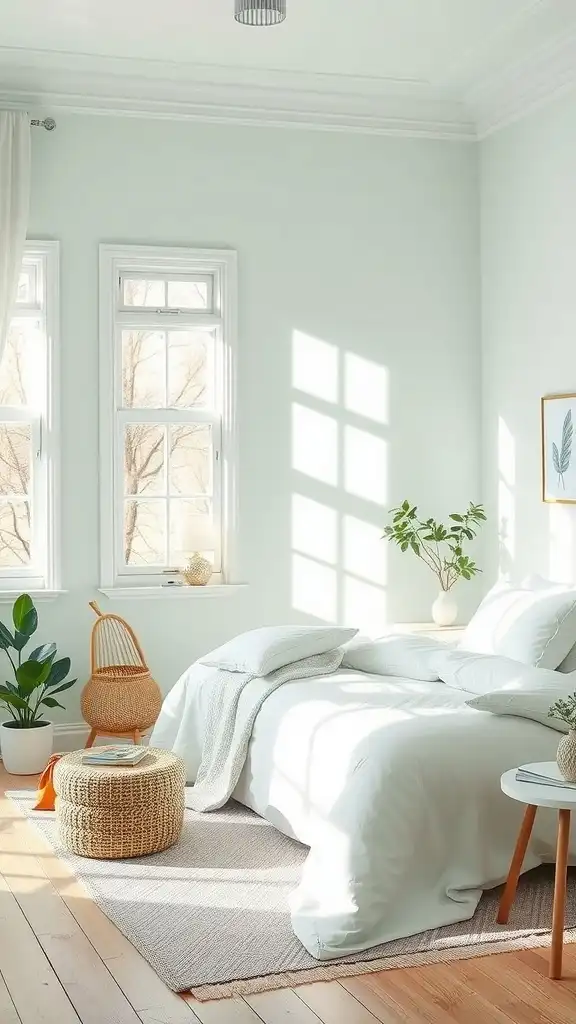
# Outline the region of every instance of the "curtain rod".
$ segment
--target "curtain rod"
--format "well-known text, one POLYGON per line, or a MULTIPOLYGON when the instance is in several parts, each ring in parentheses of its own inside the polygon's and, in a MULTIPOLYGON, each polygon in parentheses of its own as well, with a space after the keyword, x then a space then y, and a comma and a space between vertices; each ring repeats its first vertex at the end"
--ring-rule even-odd
POLYGON ((30 125, 36 127, 41 127, 48 131, 53 131, 56 127, 56 122, 52 117, 48 117, 42 120, 38 119, 31 119, 30 125))

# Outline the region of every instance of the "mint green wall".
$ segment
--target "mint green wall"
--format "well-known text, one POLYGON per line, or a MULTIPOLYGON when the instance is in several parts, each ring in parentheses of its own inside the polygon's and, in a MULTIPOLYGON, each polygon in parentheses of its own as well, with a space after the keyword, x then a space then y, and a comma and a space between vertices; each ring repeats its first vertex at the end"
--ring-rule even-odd
MULTIPOLYGON (((435 589, 433 579, 410 558, 383 557, 379 534, 385 507, 408 495, 439 516, 479 496, 479 298, 476 149, 466 144, 126 118, 59 114, 55 133, 35 132, 30 237, 61 240, 63 495, 63 584, 69 595, 41 608, 42 637, 57 639, 82 677, 87 671, 88 635, 93 616, 87 607, 98 583, 97 258, 100 241, 235 248, 239 256, 240 578, 251 587, 226 601, 134 602, 112 606, 132 621, 164 690, 193 659, 241 630, 265 623, 316 619, 293 605, 327 609, 364 627, 381 598, 389 620, 427 620, 435 589), (383 417, 361 404, 303 396, 291 387, 291 352, 294 330, 326 342, 342 367, 346 353, 375 364, 374 381, 389 380, 389 413, 383 417), (303 600, 292 596, 291 504, 293 492, 319 503, 330 520, 346 517, 359 551, 340 543, 335 569, 318 562, 303 600), (301 473, 292 466, 290 424, 293 400, 324 416, 338 438, 353 438, 336 487, 301 473), (327 604, 323 587, 337 587, 327 604)), ((464 611, 474 600, 474 586, 461 590, 464 611)), ((71 697, 67 720, 79 720, 78 706, 71 697)), ((325 452, 310 439, 313 455, 321 463, 325 452)), ((309 542, 322 548, 322 525, 309 542)))
POLYGON ((509 571, 518 578, 536 572, 555 579, 576 581, 576 506, 544 504, 541 500, 540 398, 547 394, 576 392, 576 101, 572 93, 487 139, 481 146, 482 198, 483 440, 483 489, 492 523, 487 535, 490 576, 509 571))

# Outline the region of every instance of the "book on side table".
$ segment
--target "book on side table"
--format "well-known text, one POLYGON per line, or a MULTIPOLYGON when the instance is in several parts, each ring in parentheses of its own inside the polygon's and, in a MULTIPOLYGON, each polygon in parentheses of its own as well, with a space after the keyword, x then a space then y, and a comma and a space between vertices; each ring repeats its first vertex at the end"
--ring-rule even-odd
POLYGON ((147 747, 143 746, 127 745, 108 745, 97 748, 93 748, 85 753, 82 758, 82 763, 97 766, 135 766, 145 757, 148 751, 147 747))
POLYGON ((540 785, 564 788, 576 790, 576 782, 565 781, 560 775, 559 770, 557 775, 552 773, 548 774, 542 774, 521 766, 516 770, 516 780, 518 781, 540 785))

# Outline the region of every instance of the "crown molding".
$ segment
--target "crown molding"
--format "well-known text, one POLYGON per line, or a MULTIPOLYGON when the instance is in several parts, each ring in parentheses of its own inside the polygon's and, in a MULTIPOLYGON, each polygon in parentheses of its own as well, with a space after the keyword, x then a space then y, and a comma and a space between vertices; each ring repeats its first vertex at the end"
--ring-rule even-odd
POLYGON ((384 135, 474 141, 475 129, 465 105, 420 81, 304 73, 203 65, 186 66, 169 62, 48 53, 0 48, 0 103, 6 105, 45 110, 200 121, 384 135))
POLYGON ((481 140, 526 116, 576 87, 576 30, 533 52, 530 56, 498 73, 478 81, 467 91, 464 100, 475 121, 478 139, 481 140))

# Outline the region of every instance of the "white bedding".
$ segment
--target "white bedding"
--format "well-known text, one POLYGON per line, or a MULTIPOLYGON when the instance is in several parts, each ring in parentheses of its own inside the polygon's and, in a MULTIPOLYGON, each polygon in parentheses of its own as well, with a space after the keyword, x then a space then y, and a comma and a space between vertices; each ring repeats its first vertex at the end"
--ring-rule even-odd
MULTIPOLYGON (((344 669, 334 675, 288 682, 266 699, 256 718, 245 766, 233 795, 288 835, 311 847, 300 884, 290 904, 294 931, 307 950, 320 961, 345 955, 389 940, 472 917, 482 891, 505 880, 523 809, 500 792, 500 773, 520 763, 554 759, 559 735, 545 726, 522 719, 495 716, 465 707, 470 694, 439 683, 371 675, 344 669)), ((200 685, 189 685, 186 673, 167 698, 150 742, 183 755, 191 783, 199 766, 209 696, 200 685)), ((555 821, 553 813, 540 809, 524 866, 526 870, 554 857, 555 821)), ((256 678, 245 687, 241 700, 254 701, 264 683, 256 678)))

